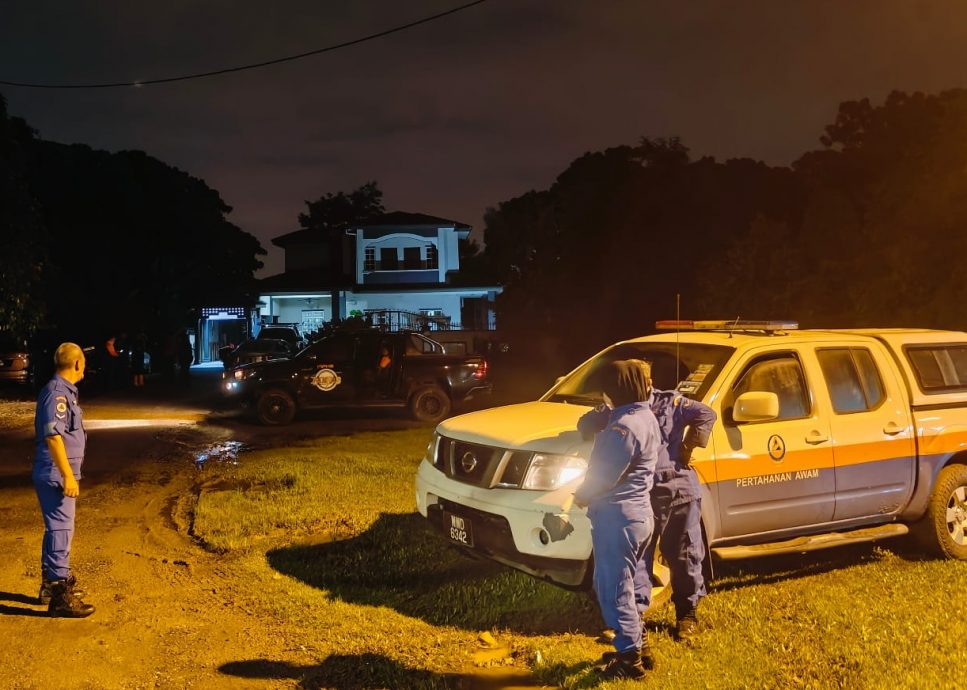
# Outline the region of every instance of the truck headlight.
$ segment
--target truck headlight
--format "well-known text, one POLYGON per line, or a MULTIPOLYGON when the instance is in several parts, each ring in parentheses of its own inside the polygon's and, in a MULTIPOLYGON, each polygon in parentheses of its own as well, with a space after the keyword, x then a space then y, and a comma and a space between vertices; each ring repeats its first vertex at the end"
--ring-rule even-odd
POLYGON ((554 455, 537 453, 533 457, 521 485, 522 489, 541 490, 553 490, 582 477, 586 473, 588 465, 584 458, 573 456, 554 455))
POLYGON ((431 464, 436 465, 437 450, 440 439, 440 435, 435 432, 428 444, 425 454, 425 459, 431 464))
POLYGON ((248 378, 255 374, 257 370, 255 369, 235 369, 233 375, 235 380, 240 381, 248 378))

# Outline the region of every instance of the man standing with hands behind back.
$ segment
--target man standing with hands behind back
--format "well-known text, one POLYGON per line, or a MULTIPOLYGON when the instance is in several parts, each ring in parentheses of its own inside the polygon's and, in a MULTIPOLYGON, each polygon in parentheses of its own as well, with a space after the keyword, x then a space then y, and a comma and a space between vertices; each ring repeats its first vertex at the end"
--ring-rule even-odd
POLYGON ((40 603, 49 603, 48 613, 53 616, 79 618, 88 616, 94 612, 94 607, 82 601, 70 568, 70 551, 74 528, 76 500, 80 492, 79 485, 86 441, 76 384, 83 378, 86 363, 83 351, 75 343, 62 343, 54 353, 55 375, 39 392, 35 417, 36 443, 32 476, 44 521, 45 529, 42 548, 42 581, 39 596, 40 603))

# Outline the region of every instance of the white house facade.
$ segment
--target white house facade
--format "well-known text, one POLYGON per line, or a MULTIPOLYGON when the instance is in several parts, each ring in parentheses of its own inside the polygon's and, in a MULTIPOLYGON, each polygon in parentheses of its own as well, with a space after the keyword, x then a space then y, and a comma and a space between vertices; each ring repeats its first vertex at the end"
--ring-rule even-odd
POLYGON ((468 225, 423 214, 395 212, 377 217, 349 228, 339 242, 311 230, 299 230, 274 239, 273 243, 285 250, 286 272, 261 280, 259 298, 253 317, 253 332, 267 323, 294 324, 305 334, 316 330, 335 319, 362 316, 376 325, 391 326, 397 323, 393 313, 428 317, 422 322, 432 329, 490 331, 495 329, 494 302, 501 288, 497 286, 464 286, 459 279, 460 265, 459 243, 471 233, 468 225))

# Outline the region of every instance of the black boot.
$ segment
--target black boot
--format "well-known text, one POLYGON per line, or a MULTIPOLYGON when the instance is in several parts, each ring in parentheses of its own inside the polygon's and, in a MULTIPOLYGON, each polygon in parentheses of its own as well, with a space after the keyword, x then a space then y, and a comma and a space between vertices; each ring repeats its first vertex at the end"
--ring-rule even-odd
POLYGON ((48 615, 57 617, 82 618, 91 615, 95 609, 92 605, 85 603, 69 584, 69 580, 57 580, 51 582, 51 597, 48 609, 48 615))
POLYGON ((644 677, 646 672, 641 659, 639 650, 628 650, 630 651, 617 653, 611 658, 600 672, 600 677, 605 680, 620 679, 640 679, 644 677))
MULTIPOLYGON (((52 581, 47 577, 46 573, 42 571, 42 580, 39 591, 38 598, 38 603, 44 605, 49 604, 52 594, 52 581)), ((77 584, 76 578, 72 572, 67 579, 68 586, 78 595, 82 596, 84 592, 77 584)))
POLYGON ((679 641, 688 642, 692 641, 699 631, 699 626, 696 609, 692 608, 677 619, 676 637, 679 641))
MULTIPOLYGON (((648 642, 647 638, 643 636, 642 643, 642 648, 639 653, 639 657, 643 668, 646 670, 654 670, 656 663, 655 658, 648 642)), ((598 670, 603 670, 608 664, 618 657, 618 653, 614 651, 608 651, 603 653, 599 663, 600 669, 598 670)))

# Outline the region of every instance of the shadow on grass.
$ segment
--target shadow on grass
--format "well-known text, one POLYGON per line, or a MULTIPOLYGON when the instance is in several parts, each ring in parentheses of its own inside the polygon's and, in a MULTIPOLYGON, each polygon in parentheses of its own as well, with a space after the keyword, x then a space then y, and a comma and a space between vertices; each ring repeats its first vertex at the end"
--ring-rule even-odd
POLYGON ((219 668, 220 673, 241 678, 254 679, 285 679, 299 681, 298 687, 307 690, 330 688, 341 690, 375 690, 385 688, 455 689, 461 687, 460 676, 449 674, 438 674, 425 670, 407 668, 394 660, 378 654, 363 654, 359 655, 331 655, 320 664, 303 666, 290 663, 259 659, 226 663, 219 668))
POLYGON ((384 514, 365 532, 348 540, 319 544, 292 545, 267 552, 268 563, 276 570, 327 592, 331 597, 358 604, 390 607, 406 615, 419 618, 433 625, 451 625, 473 630, 503 627, 525 634, 554 634, 566 631, 578 631, 596 635, 600 626, 595 608, 587 596, 565 591, 485 559, 473 559, 452 548, 428 528, 424 519, 416 514, 384 514))
POLYGON ((883 551, 887 551, 905 560, 912 561, 925 559, 924 555, 908 538, 896 538, 873 543, 863 543, 798 554, 789 554, 752 558, 736 561, 718 561, 715 566, 715 578, 710 585, 710 593, 729 591, 752 585, 764 585, 822 574, 851 567, 875 563, 881 560, 883 551))

